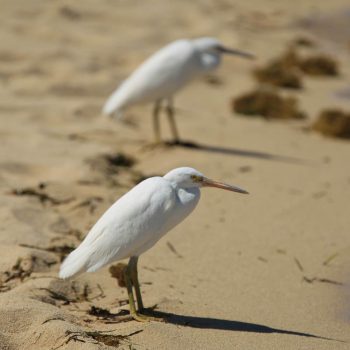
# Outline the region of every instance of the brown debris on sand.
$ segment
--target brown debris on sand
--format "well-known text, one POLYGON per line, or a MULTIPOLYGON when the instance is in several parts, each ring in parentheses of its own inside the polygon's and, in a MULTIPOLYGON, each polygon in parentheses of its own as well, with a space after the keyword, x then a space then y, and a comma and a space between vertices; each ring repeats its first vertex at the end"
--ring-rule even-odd
POLYGON ((292 45, 295 46, 311 48, 316 46, 315 42, 310 38, 305 36, 299 36, 293 40, 292 45))
POLYGON ((313 129, 320 132, 325 135, 330 136, 350 139, 350 113, 347 113, 339 109, 329 109, 321 111, 321 112, 316 121, 312 126, 312 130, 313 129))
POLYGON ((306 115, 298 109, 297 100, 292 97, 284 97, 274 92, 261 89, 258 89, 242 95, 232 100, 232 110, 237 113, 248 116, 262 116, 268 119, 302 119, 306 117, 306 115))
POLYGON ((336 60, 330 56, 321 54, 317 55, 311 56, 299 60, 298 65, 301 70, 306 74, 316 76, 338 76, 339 74, 338 64, 336 60))
POLYGON ((204 81, 209 85, 215 86, 219 86, 223 85, 223 80, 218 76, 213 74, 209 74, 203 77, 204 81))
MULTIPOLYGON (((104 343, 102 344, 116 348, 123 344, 127 344, 130 349, 133 348, 132 344, 130 341, 129 337, 133 335, 138 334, 144 330, 139 330, 134 332, 127 335, 120 335, 106 334, 106 332, 100 331, 71 331, 67 330, 65 334, 67 338, 63 344, 59 347, 66 345, 71 341, 85 343, 99 344, 104 343)), ((112 331, 107 331, 110 332, 112 331)))
POLYGON ((135 160, 132 157, 120 152, 114 154, 104 154, 87 160, 93 170, 97 169, 100 171, 104 171, 110 173, 116 173, 120 167, 127 168, 131 167, 135 164, 135 160))
POLYGON ((294 89, 300 89, 303 87, 302 80, 302 74, 313 76, 339 76, 339 71, 338 62, 332 57, 323 53, 316 54, 300 55, 295 48, 291 48, 279 57, 271 61, 265 66, 254 70, 253 73, 255 77, 260 83, 264 83, 280 87, 294 89))
POLYGON ((261 83, 267 83, 276 86, 293 89, 301 89, 303 85, 302 84, 300 73, 297 67, 298 58, 296 52, 293 50, 289 50, 279 58, 273 60, 264 67, 254 70, 253 73, 256 79, 261 83))
POLYGON ((33 272, 41 272, 49 270, 51 265, 57 264, 57 261, 53 259, 48 259, 44 256, 30 254, 23 257, 19 257, 14 265, 10 269, 6 271, 0 272, 0 292, 11 290, 11 289, 31 276, 33 272))
POLYGON ((69 203, 75 199, 74 197, 70 197, 62 199, 59 199, 52 196, 44 192, 43 188, 41 187, 36 188, 38 189, 31 187, 27 187, 25 188, 18 188, 11 190, 8 194, 14 195, 17 196, 30 196, 38 198, 41 203, 46 204, 44 203, 49 203, 52 205, 57 205, 69 203))
POLYGON ((121 152, 118 152, 114 154, 102 154, 89 158, 85 160, 89 166, 91 170, 88 177, 88 182, 84 179, 80 179, 80 183, 94 183, 105 184, 112 187, 120 185, 120 177, 121 173, 129 173, 130 177, 134 177, 135 171, 132 169, 136 161, 133 157, 128 155, 121 152))
POLYGON ((92 285, 86 282, 82 283, 78 281, 63 281, 59 279, 55 279, 50 282, 48 286, 38 288, 43 294, 35 296, 37 299, 50 304, 58 306, 67 305, 75 303, 82 303, 86 302, 90 303, 94 300, 106 297, 105 296, 104 292, 99 284, 95 285, 92 285))
POLYGON ((66 243, 61 243, 63 244, 53 244, 50 246, 46 247, 42 247, 24 244, 20 244, 21 247, 24 247, 29 248, 51 252, 58 255, 59 261, 62 262, 66 256, 76 248, 75 245, 70 244, 66 243))
POLYGON ((95 316, 99 318, 104 318, 104 319, 113 317, 114 316, 109 310, 92 305, 88 311, 86 312, 90 315, 95 316))

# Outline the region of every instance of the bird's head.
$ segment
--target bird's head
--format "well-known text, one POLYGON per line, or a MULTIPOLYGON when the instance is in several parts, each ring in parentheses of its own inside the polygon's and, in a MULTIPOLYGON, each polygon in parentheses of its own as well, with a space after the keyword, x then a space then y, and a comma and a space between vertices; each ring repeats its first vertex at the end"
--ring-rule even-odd
POLYGON ((212 180, 206 177, 201 173, 193 168, 186 167, 177 168, 172 170, 163 177, 174 184, 178 187, 183 188, 187 188, 214 187, 223 189, 244 194, 249 194, 245 190, 233 185, 229 185, 224 183, 212 180))
POLYGON ((215 68, 219 65, 221 58, 222 54, 227 54, 239 56, 250 59, 253 59, 255 56, 249 53, 240 50, 228 48, 223 45, 220 41, 214 38, 206 37, 201 38, 192 40, 194 46, 199 53, 201 61, 203 66, 206 70, 210 70, 215 68))

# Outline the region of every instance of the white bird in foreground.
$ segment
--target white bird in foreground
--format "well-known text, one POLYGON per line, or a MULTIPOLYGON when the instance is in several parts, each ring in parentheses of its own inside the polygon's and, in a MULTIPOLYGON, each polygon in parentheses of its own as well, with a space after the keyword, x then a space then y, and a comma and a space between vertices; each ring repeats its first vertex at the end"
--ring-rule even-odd
POLYGON ((181 167, 168 172, 165 176, 148 178, 137 185, 118 200, 107 210, 92 228, 80 245, 68 255, 60 267, 59 278, 68 278, 86 271, 93 272, 110 263, 121 259, 130 258, 129 262, 124 272, 125 281, 128 293, 131 316, 136 320, 143 321, 151 319, 143 314, 143 304, 138 280, 137 267, 138 257, 153 246, 161 237, 187 217, 195 208, 199 200, 201 187, 215 187, 239 193, 247 194, 248 192, 238 187, 209 179, 195 169, 187 167, 181 167), (134 286, 138 307, 138 311, 136 311, 132 287, 134 286))
POLYGON ((166 100, 166 109, 173 137, 175 143, 179 143, 179 137, 174 118, 174 111, 172 101, 172 96, 192 79, 209 72, 213 70, 220 64, 222 54, 226 54, 238 55, 247 58, 255 58, 251 54, 241 51, 227 48, 220 43, 216 38, 205 38, 191 40, 185 39, 174 41, 158 51, 150 57, 135 70, 117 89, 108 99, 103 108, 103 113, 107 115, 112 115, 116 114, 120 116, 122 110, 132 105, 151 102, 155 102, 155 107, 153 113, 153 123, 156 142, 160 142, 160 137, 159 114, 161 106, 163 100, 166 100))

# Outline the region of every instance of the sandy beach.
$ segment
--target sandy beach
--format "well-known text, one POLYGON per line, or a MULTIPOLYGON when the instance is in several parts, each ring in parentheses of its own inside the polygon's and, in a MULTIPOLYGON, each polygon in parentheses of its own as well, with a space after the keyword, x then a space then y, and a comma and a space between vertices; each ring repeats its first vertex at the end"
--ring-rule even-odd
MULTIPOLYGON (((350 4, 345 0, 328 2, 312 1, 180 1, 34 1, 0 1, 0 275, 0 350, 35 349, 248 349, 350 349, 350 237, 349 233, 350 163, 350 140, 324 136, 311 128, 319 113, 326 108, 337 108, 350 112, 350 31, 348 27, 350 4), (126 289, 119 286, 106 267, 95 273, 84 274, 72 280, 60 280, 57 275, 61 261, 79 243, 99 217, 111 204, 143 178, 163 174, 179 166, 192 166, 210 177, 247 188, 251 195, 245 196, 203 188, 200 204, 192 215, 163 238, 139 260, 139 271, 145 305, 164 317, 166 322, 120 322, 128 309, 126 289), (145 147, 152 140, 151 105, 131 107, 122 122, 103 116, 101 110, 106 99, 122 80, 148 56, 173 39, 214 36, 226 44, 256 54, 255 62, 226 56, 218 71, 192 83, 176 96, 177 120, 181 138, 196 143, 197 147, 145 147), (254 89, 258 84, 252 72, 283 53, 298 38, 308 38, 314 46, 297 49, 303 52, 328 54, 338 62, 340 75, 333 77, 303 76, 303 89, 276 89, 281 95, 296 98, 300 109, 308 117, 298 120, 267 120, 263 118, 242 116, 232 111, 232 99, 254 89)), ((166 118, 162 122, 162 134, 165 139, 171 138, 166 118)))

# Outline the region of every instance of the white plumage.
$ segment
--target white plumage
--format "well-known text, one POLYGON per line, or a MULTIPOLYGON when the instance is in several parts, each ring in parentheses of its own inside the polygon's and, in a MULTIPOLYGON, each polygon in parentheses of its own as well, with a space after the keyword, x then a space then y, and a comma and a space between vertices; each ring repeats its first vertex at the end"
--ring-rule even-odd
MULTIPOLYGON (((65 259, 61 266, 59 274, 60 278, 69 278, 85 271, 92 272, 112 262, 130 257, 129 268, 134 279, 133 284, 135 288, 139 288, 137 278, 136 265, 138 256, 150 248, 166 233, 186 218, 195 208, 200 198, 200 187, 206 186, 211 187, 216 187, 236 192, 243 193, 248 193, 237 187, 225 184, 208 179, 204 175, 192 168, 183 167, 172 170, 163 177, 153 177, 146 180, 137 185, 113 204, 102 216, 92 228, 80 245, 65 259)), ((143 304, 139 293, 138 299, 139 307, 143 304)), ((130 300, 130 305, 134 302, 130 300)))
POLYGON ((162 177, 154 177, 141 182, 112 205, 102 216, 92 228, 79 247, 70 254, 61 266, 60 277, 65 278, 76 275, 83 271, 92 272, 111 262, 127 258, 131 256, 138 256, 155 244, 164 234, 181 221, 194 209, 199 199, 199 190, 195 188, 179 194, 171 182, 162 177))
POLYGON ((153 102, 159 99, 171 97, 174 93, 202 71, 200 57, 197 53, 195 47, 190 40, 178 40, 164 47, 149 58, 127 78, 111 96, 107 101, 103 109, 104 114, 109 114, 117 113, 124 108, 136 104, 153 102))
MULTIPOLYGON (((107 115, 122 115, 122 111, 128 107, 137 104, 152 102, 156 102, 158 107, 163 99, 168 101, 168 115, 173 119, 173 111, 171 99, 175 93, 193 79, 216 68, 220 63, 222 54, 225 53, 243 56, 251 59, 253 56, 247 53, 241 51, 228 49, 221 44, 217 39, 211 38, 200 38, 195 40, 184 39, 178 40, 169 44, 155 53, 137 68, 116 90, 108 99, 103 108, 103 113, 107 115)), ((159 108, 155 108, 155 133, 158 142, 160 137, 159 133, 158 118, 159 108)), ((171 120, 174 139, 178 139, 174 121, 171 120)))

